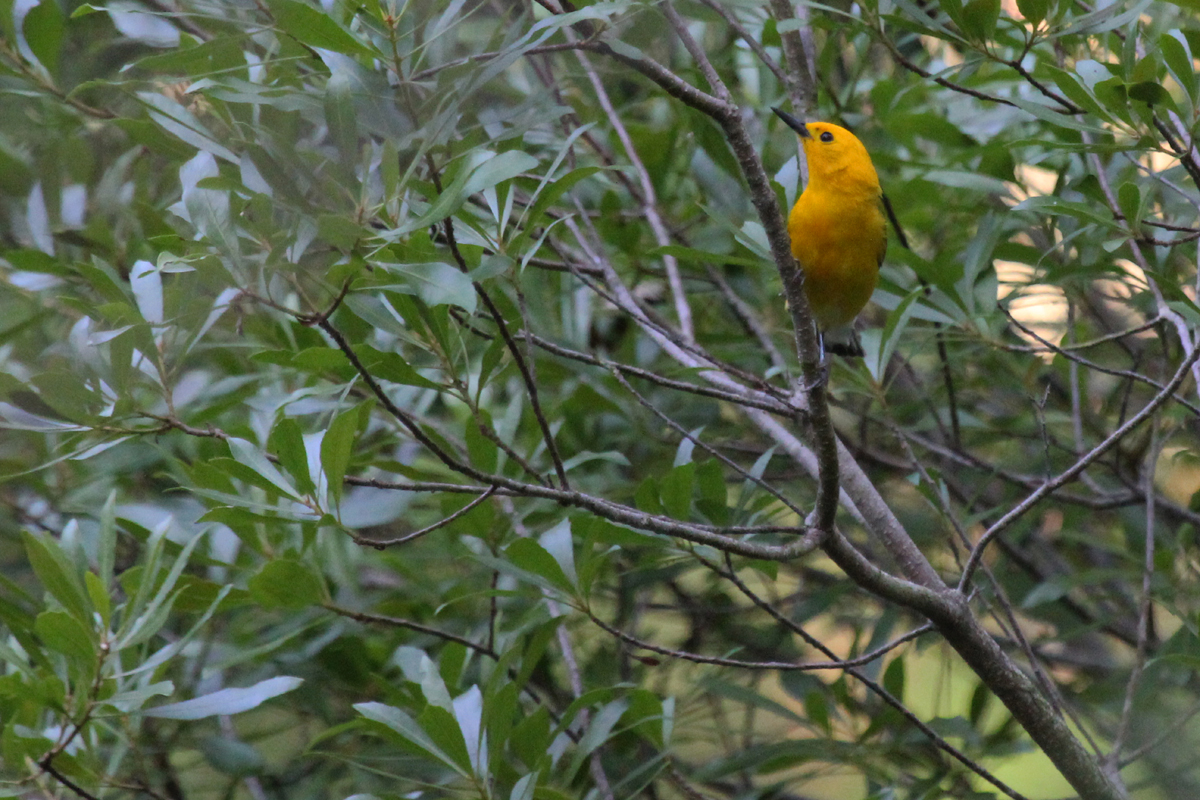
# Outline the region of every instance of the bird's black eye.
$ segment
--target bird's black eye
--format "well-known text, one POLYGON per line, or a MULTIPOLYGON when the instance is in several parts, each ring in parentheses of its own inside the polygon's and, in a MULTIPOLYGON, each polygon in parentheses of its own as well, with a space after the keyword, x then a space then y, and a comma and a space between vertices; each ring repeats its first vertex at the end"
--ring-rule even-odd
POLYGON ((820 134, 820 140, 825 143, 832 142, 834 138, 833 134, 827 131, 820 134))

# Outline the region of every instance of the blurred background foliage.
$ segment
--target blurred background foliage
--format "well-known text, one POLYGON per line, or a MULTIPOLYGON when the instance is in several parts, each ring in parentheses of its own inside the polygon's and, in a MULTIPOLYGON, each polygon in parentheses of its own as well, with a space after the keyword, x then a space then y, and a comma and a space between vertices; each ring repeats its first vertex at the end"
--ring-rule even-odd
MULTIPOLYGON (((83 4, 5 0, 0 34, 0 796, 158 797, 815 798, 1061 797, 1071 790, 974 674, 927 631, 854 668, 806 670, 795 665, 863 656, 920 627, 924 620, 857 587, 819 553, 779 565, 669 536, 611 508, 710 526, 797 526, 815 491, 802 462, 658 338, 681 342, 738 383, 784 402, 798 376, 792 334, 760 222, 720 127, 616 58, 650 58, 697 88, 711 88, 660 2, 610 2, 195 0, 83 4), (1003 786, 972 772, 944 744, 996 774, 1003 786), (551 493, 563 477, 593 505, 551 493)), ((839 435, 937 570, 953 581, 980 532, 1118 431, 1083 473, 1027 510, 986 553, 972 606, 1087 740, 1115 757, 1135 798, 1196 798, 1199 705, 1196 384, 1191 376, 1137 428, 1121 429, 1195 355, 1198 212, 1195 151, 1200 23, 1194 3, 1025 0, 806 2, 707 0, 673 7, 732 94, 781 199, 794 200, 800 179, 795 138, 767 109, 789 103, 780 35, 800 32, 817 92, 805 112, 852 127, 868 146, 911 249, 894 237, 875 302, 863 319, 864 360, 833 361, 829 389, 839 435)), ((851 512, 838 524, 872 560, 893 567, 851 512)), ((749 541, 788 542, 788 534, 758 532, 749 541)))

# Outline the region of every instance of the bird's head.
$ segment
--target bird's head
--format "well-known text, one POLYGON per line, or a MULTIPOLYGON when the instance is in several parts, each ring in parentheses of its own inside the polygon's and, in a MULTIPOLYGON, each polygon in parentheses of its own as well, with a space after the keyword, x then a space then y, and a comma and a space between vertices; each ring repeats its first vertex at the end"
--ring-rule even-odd
POLYGON ((810 181, 821 181, 827 178, 843 180, 847 178, 877 183, 878 179, 867 150, 858 138, 847 129, 830 122, 803 122, 776 108, 774 112, 800 136, 808 164, 810 181))

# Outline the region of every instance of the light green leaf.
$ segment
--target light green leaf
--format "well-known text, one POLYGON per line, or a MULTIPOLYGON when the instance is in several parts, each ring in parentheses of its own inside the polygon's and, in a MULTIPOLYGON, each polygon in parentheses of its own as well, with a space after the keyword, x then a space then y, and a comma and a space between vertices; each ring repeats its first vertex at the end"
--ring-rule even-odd
POLYGON ((341 413, 333 421, 325 432, 321 444, 320 457, 328 491, 335 498, 342 498, 345 474, 349 466, 357 433, 360 416, 359 410, 355 408, 341 413))
POLYGON ((473 165, 468 169, 463 169, 450 185, 446 187, 425 213, 388 233, 389 237, 398 238, 410 232, 440 221, 454 213, 470 195, 484 190, 536 167, 539 162, 533 156, 519 151, 507 151, 497 155, 486 151, 473 151, 469 156, 473 165))
POLYGON ((96 662, 96 652, 93 633, 72 615, 62 611, 45 611, 38 615, 34 624, 34 631, 47 648, 66 656, 80 666, 90 666, 96 662))
POLYGON ((571 523, 568 519, 564 519, 538 537, 538 542, 556 561, 569 584, 574 587, 578 585, 578 576, 576 570, 571 523))
POLYGON ((473 314, 477 303, 475 290, 470 278, 456 267, 440 262, 406 264, 386 262, 373 262, 374 266, 380 267, 390 273, 405 278, 407 282, 400 284, 390 284, 378 288, 387 289, 417 296, 430 306, 455 305, 473 314))
POLYGON ((331 50, 348 55, 374 57, 376 53, 343 28, 326 13, 320 9, 298 0, 269 0, 268 4, 279 31, 293 37, 298 41, 315 48, 331 50))
POLYGON ((266 457, 260 449, 246 440, 235 437, 230 437, 226 440, 231 454, 236 461, 263 479, 271 486, 278 490, 285 496, 295 500, 300 500, 301 496, 288 478, 281 473, 266 457))
POLYGON ((217 716, 232 715, 256 708, 268 700, 298 688, 304 681, 299 677, 279 676, 262 681, 250 687, 224 689, 190 700, 143 710, 145 716, 164 719, 185 720, 194 720, 217 716))
POLYGON ((384 725, 430 756, 465 776, 462 769, 455 760, 449 757, 422 728, 416 721, 401 709, 376 702, 354 704, 355 709, 366 718, 384 725))

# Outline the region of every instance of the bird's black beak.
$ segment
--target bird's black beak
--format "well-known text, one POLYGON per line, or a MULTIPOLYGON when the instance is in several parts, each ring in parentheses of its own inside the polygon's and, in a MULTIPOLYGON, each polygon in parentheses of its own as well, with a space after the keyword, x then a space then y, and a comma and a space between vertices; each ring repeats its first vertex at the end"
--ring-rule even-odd
POLYGON ((787 113, 777 107, 773 107, 772 111, 778 116, 792 129, 802 138, 811 138, 811 134, 804 123, 787 113))

